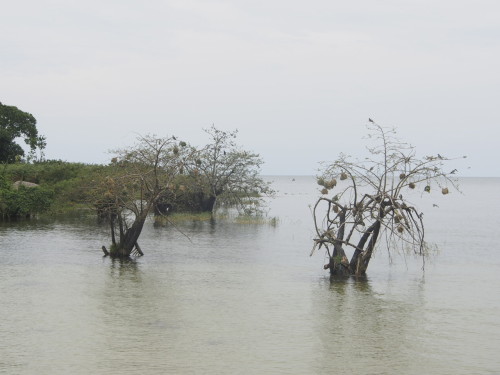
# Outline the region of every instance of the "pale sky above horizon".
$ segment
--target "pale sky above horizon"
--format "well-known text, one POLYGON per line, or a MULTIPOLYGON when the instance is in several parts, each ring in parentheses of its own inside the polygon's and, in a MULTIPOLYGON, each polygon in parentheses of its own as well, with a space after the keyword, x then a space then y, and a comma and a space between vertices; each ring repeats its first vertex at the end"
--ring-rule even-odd
POLYGON ((264 160, 263 174, 316 175, 320 161, 334 160, 340 152, 361 156, 364 152, 362 141, 369 116, 381 125, 396 127, 401 138, 417 147, 418 153, 469 157, 452 166, 465 176, 500 176, 499 120, 496 112, 500 97, 500 2, 496 0, 363 0, 359 1, 315 0, 306 1, 260 0, 207 1, 191 0, 85 0, 26 0, 0 1, 0 102, 31 113, 37 118, 39 131, 47 137, 46 158, 105 164, 110 158, 108 150, 132 144, 137 134, 175 135, 195 145, 203 145, 207 140, 202 129, 214 124, 222 130, 239 129, 238 142, 243 148, 259 153, 264 160))

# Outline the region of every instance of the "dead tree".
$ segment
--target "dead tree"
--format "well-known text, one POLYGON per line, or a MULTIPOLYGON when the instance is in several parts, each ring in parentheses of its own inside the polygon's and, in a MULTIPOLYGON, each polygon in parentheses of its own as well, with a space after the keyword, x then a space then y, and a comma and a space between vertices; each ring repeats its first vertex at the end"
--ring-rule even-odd
POLYGON ((428 249, 425 237, 423 214, 405 197, 409 192, 421 189, 424 194, 433 192, 437 189, 443 194, 448 194, 451 189, 458 190, 453 174, 457 171, 447 172, 443 170, 446 161, 452 160, 440 155, 417 158, 413 147, 398 140, 394 129, 384 128, 370 120, 369 131, 369 138, 375 141, 375 145, 367 147, 370 157, 362 161, 357 161, 342 153, 335 162, 327 165, 317 181, 322 188, 322 195, 314 205, 313 214, 316 235, 311 255, 317 250, 323 248, 328 256, 330 262, 324 266, 334 276, 364 275, 374 252, 381 239, 385 240, 389 250, 398 244, 411 251, 424 257, 428 249), (348 260, 347 248, 353 251, 348 260))

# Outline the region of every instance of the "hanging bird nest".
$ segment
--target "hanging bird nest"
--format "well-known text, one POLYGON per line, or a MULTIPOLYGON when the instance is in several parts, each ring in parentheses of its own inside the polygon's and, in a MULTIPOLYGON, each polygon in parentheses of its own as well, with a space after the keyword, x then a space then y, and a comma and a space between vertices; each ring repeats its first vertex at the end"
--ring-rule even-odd
POLYGON ((321 186, 324 186, 325 184, 325 179, 323 177, 319 177, 317 180, 317 184, 321 186))
POLYGON ((397 230, 399 233, 403 233, 404 229, 405 228, 401 225, 400 224, 397 228, 397 230))
POLYGON ((446 187, 444 188, 442 188, 442 194, 445 195, 449 193, 449 189, 446 187))
POLYGON ((343 171, 340 175, 340 180, 346 180, 348 177, 348 175, 344 172, 343 171))
POLYGON ((401 173, 399 176, 399 177, 401 180, 405 178, 406 176, 406 174, 405 173, 401 173))
POLYGON ((337 180, 335 178, 327 182, 324 182, 323 186, 327 189, 329 189, 329 190, 334 188, 337 184, 337 180))
POLYGON ((332 209, 334 213, 338 213, 339 211, 339 207, 336 205, 334 205, 332 209))
POLYGON ((324 188, 321 190, 321 194, 325 195, 328 194, 329 190, 328 192, 328 189, 324 188))
POLYGON ((430 193, 431 188, 430 185, 426 185, 428 186, 425 186, 424 191, 430 193))
POLYGON ((408 185, 410 189, 415 189, 416 185, 416 184, 412 182, 408 185))

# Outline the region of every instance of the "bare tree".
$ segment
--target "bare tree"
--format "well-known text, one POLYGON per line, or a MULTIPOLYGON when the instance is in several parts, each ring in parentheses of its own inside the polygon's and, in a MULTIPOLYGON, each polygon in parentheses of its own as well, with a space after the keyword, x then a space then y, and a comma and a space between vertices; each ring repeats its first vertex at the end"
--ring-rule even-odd
POLYGON ((194 179, 192 185, 197 187, 202 194, 200 196, 203 201, 203 210, 213 212, 222 205, 230 206, 247 210, 257 205, 248 205, 249 200, 257 201, 263 195, 273 194, 269 184, 260 177, 260 167, 263 163, 259 155, 239 148, 234 141, 237 135, 237 131, 222 131, 213 126, 205 131, 210 137, 210 143, 195 152, 195 157, 190 167, 190 172, 194 179))
POLYGON ((104 171, 108 174, 97 179, 91 193, 91 202, 98 210, 101 216, 109 218, 111 238, 111 246, 109 251, 103 246, 104 253, 116 257, 128 257, 134 252, 143 255, 142 251, 138 244, 138 240, 148 215, 161 195, 172 188, 175 177, 181 173, 188 158, 186 154, 188 151, 185 142, 179 142, 173 137, 159 138, 155 136, 138 137, 137 144, 129 148, 115 151, 116 156, 112 160, 112 168, 104 171))
POLYGON ((329 269, 331 274, 340 276, 365 274, 373 253, 382 237, 390 250, 398 243, 416 254, 425 255, 428 248, 425 238, 423 214, 404 197, 405 193, 414 189, 421 189, 425 193, 432 193, 437 186, 442 194, 448 194, 451 188, 457 189, 456 182, 452 177, 456 170, 444 172, 444 163, 450 159, 440 155, 418 158, 413 147, 398 140, 394 129, 387 129, 370 120, 369 136, 377 145, 367 148, 371 156, 363 161, 357 161, 342 153, 337 160, 326 166, 318 182, 322 189, 323 196, 318 199, 313 210, 314 224, 317 233, 311 255, 318 249, 324 248, 329 258, 329 262, 324 268, 329 269), (346 249, 352 248, 352 254, 349 261, 346 249), (332 189, 337 189, 332 197, 327 197, 332 189))

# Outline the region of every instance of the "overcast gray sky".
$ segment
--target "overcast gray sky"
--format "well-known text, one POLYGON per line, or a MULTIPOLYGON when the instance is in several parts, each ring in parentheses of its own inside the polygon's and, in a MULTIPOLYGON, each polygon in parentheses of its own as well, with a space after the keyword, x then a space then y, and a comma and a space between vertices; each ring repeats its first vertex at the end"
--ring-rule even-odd
POLYGON ((421 154, 439 153, 446 156, 469 155, 457 166, 464 176, 500 176, 499 122, 500 84, 500 0, 311 0, 307 1, 283 0, 134 0, 0 0, 0 101, 31 113, 37 118, 39 131, 47 136, 47 158, 97 163, 109 161, 108 150, 133 143, 137 134, 176 135, 198 146, 207 142, 202 129, 214 124, 221 129, 239 129, 238 142, 245 148, 259 153, 265 161, 264 174, 316 174, 319 161, 334 159, 339 152, 362 155, 360 147, 369 116, 383 126, 396 126, 400 137, 416 146, 421 154))

